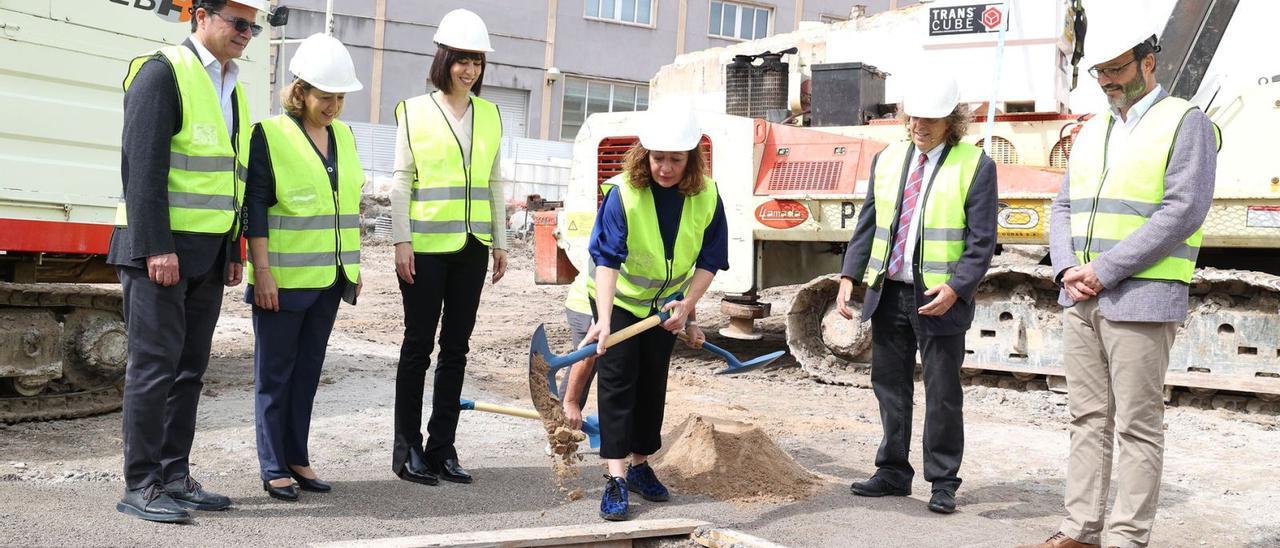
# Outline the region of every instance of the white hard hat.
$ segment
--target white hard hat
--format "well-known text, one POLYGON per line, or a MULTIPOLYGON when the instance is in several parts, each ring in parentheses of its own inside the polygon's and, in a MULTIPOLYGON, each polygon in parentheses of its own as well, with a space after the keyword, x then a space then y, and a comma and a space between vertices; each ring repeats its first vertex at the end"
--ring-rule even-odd
POLYGON ((478 15, 466 9, 456 9, 447 13, 442 19, 433 37, 433 42, 453 49, 472 52, 492 52, 492 50, 486 25, 478 15))
POLYGON ((1147 2, 1142 0, 1128 0, 1121 2, 1110 0, 1096 0, 1085 4, 1085 11, 1088 23, 1084 46, 1084 56, 1080 65, 1084 68, 1090 68, 1114 59, 1156 34, 1157 25, 1160 21, 1147 2))
POLYGON ((651 151, 659 151, 676 152, 693 150, 698 146, 702 133, 694 113, 687 105, 674 103, 653 106, 645 113, 639 134, 639 139, 642 146, 651 151))
POLYGON ((928 74, 919 74, 912 78, 908 78, 903 93, 903 111, 909 116, 919 118, 945 118, 953 112, 960 100, 960 93, 958 84, 953 76, 944 72, 932 72, 928 74))
POLYGON ((322 33, 316 33, 306 38, 299 46, 289 64, 289 72, 324 92, 333 93, 346 93, 362 90, 363 86, 356 76, 355 69, 350 54, 340 41, 333 37, 322 33))
POLYGON ((264 12, 269 12, 268 0, 229 0, 230 3, 238 4, 264 12))

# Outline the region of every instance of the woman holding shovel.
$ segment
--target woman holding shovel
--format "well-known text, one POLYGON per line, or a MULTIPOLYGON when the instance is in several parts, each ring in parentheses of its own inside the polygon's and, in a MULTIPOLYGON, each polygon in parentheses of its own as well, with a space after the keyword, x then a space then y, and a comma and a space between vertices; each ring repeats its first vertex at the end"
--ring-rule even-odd
POLYGON ((605 520, 626 520, 628 512, 628 491, 635 491, 648 501, 666 501, 670 495, 646 460, 660 448, 669 361, 677 333, 696 330, 687 320, 718 271, 728 269, 727 226, 716 183, 704 174, 704 161, 698 147, 702 134, 692 110, 672 105, 655 107, 646 113, 638 144, 627 153, 622 174, 609 181, 617 187, 607 195, 597 215, 589 249, 595 275, 588 279, 588 290, 594 302, 595 321, 582 342, 606 341, 613 330, 621 330, 661 311, 670 315, 659 329, 650 329, 606 349, 603 343, 597 355, 601 453, 609 467, 599 513, 605 520))
POLYGON ((482 88, 486 52, 493 52, 485 24, 474 12, 457 8, 444 16, 433 38, 439 47, 430 70, 430 81, 437 91, 405 100, 395 109, 398 124, 392 210, 395 264, 403 300, 405 331, 397 372, 392 470, 405 481, 433 485, 442 480, 471 484, 472 476, 460 465, 454 445, 467 355, 491 250, 493 265, 492 282, 499 282, 508 266, 505 245, 505 213, 498 155, 502 128, 497 106, 477 96, 482 88), (440 346, 425 448, 421 432, 424 386, 438 325, 440 346))

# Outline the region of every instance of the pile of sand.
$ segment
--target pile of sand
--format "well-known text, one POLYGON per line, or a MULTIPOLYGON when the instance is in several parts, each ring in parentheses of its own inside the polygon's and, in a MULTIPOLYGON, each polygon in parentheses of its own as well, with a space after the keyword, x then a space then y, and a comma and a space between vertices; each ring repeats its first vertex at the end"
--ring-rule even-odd
POLYGON ((664 447, 651 459, 659 478, 676 492, 696 493, 722 500, 743 501, 793 501, 809 497, 822 481, 798 464, 758 427, 740 422, 692 414, 664 438, 664 447))

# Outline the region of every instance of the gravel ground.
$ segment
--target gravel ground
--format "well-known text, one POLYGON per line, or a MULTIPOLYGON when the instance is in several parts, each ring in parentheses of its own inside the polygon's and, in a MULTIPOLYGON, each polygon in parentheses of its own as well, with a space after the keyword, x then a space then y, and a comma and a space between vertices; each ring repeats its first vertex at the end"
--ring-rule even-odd
MULTIPOLYGON (((208 487, 236 499, 232 511, 199 514, 193 526, 163 526, 126 518, 113 510, 122 489, 119 413, 78 420, 0 426, 0 544, 19 546, 246 546, 297 545, 325 541, 597 522, 596 510, 603 482, 597 457, 588 454, 581 467, 586 498, 567 503, 554 485, 538 422, 484 413, 465 413, 459 428, 459 455, 478 480, 474 485, 422 486, 396 480, 389 468, 395 368, 401 331, 399 294, 390 269, 390 247, 376 246, 366 250, 366 292, 359 306, 342 308, 315 407, 311 446, 315 469, 336 487, 331 495, 304 494, 300 503, 284 503, 267 498, 258 481, 253 425, 252 331, 241 288, 228 290, 199 414, 199 425, 192 456, 194 475, 208 487)), ((868 499, 848 495, 848 482, 869 476, 879 436, 878 411, 869 389, 816 384, 784 357, 776 368, 731 378, 710 375, 721 364, 708 354, 679 348, 673 361, 666 425, 672 428, 693 412, 757 424, 802 465, 828 481, 812 499, 790 503, 740 504, 675 493, 670 503, 633 503, 636 518, 697 518, 792 546, 1007 546, 1052 535, 1060 521, 1067 448, 1065 396, 1049 392, 1022 392, 976 386, 966 388, 966 453, 958 514, 940 517, 925 510, 929 486, 918 478, 910 498, 868 499)), ((1167 444, 1163 488, 1152 546, 1280 546, 1280 491, 1275 470, 1280 423, 1278 417, 1174 407, 1166 413, 1167 444)), ((546 322, 553 349, 566 347, 568 336, 561 311, 564 287, 533 284, 531 250, 517 246, 508 278, 487 288, 472 346, 465 397, 529 408, 526 376, 528 336, 539 322, 546 322)), ((766 339, 748 344, 712 338, 744 356, 784 348, 783 317, 790 294, 784 289, 765 292, 777 315, 758 323, 766 339)), ((722 322, 716 295, 709 295, 698 312, 707 324, 722 322)), ((917 399, 914 461, 918 465, 922 399, 917 399)))

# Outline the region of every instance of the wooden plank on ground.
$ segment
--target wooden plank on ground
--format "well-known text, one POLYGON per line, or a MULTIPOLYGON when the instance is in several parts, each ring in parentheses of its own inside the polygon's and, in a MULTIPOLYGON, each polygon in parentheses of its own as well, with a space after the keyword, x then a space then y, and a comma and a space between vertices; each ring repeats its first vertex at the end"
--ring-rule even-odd
POLYGON ((709 525, 696 528, 691 535, 693 540, 702 546, 708 548, 785 548, 784 546, 736 530, 719 528, 709 525))
POLYGON ((632 539, 680 536, 688 537, 697 527, 709 525, 704 521, 685 519, 656 519, 551 527, 530 528, 372 539, 353 540, 311 544, 317 548, 424 548, 441 547, 490 548, 513 548, 576 545, 584 545, 602 547, 629 546, 632 539))

